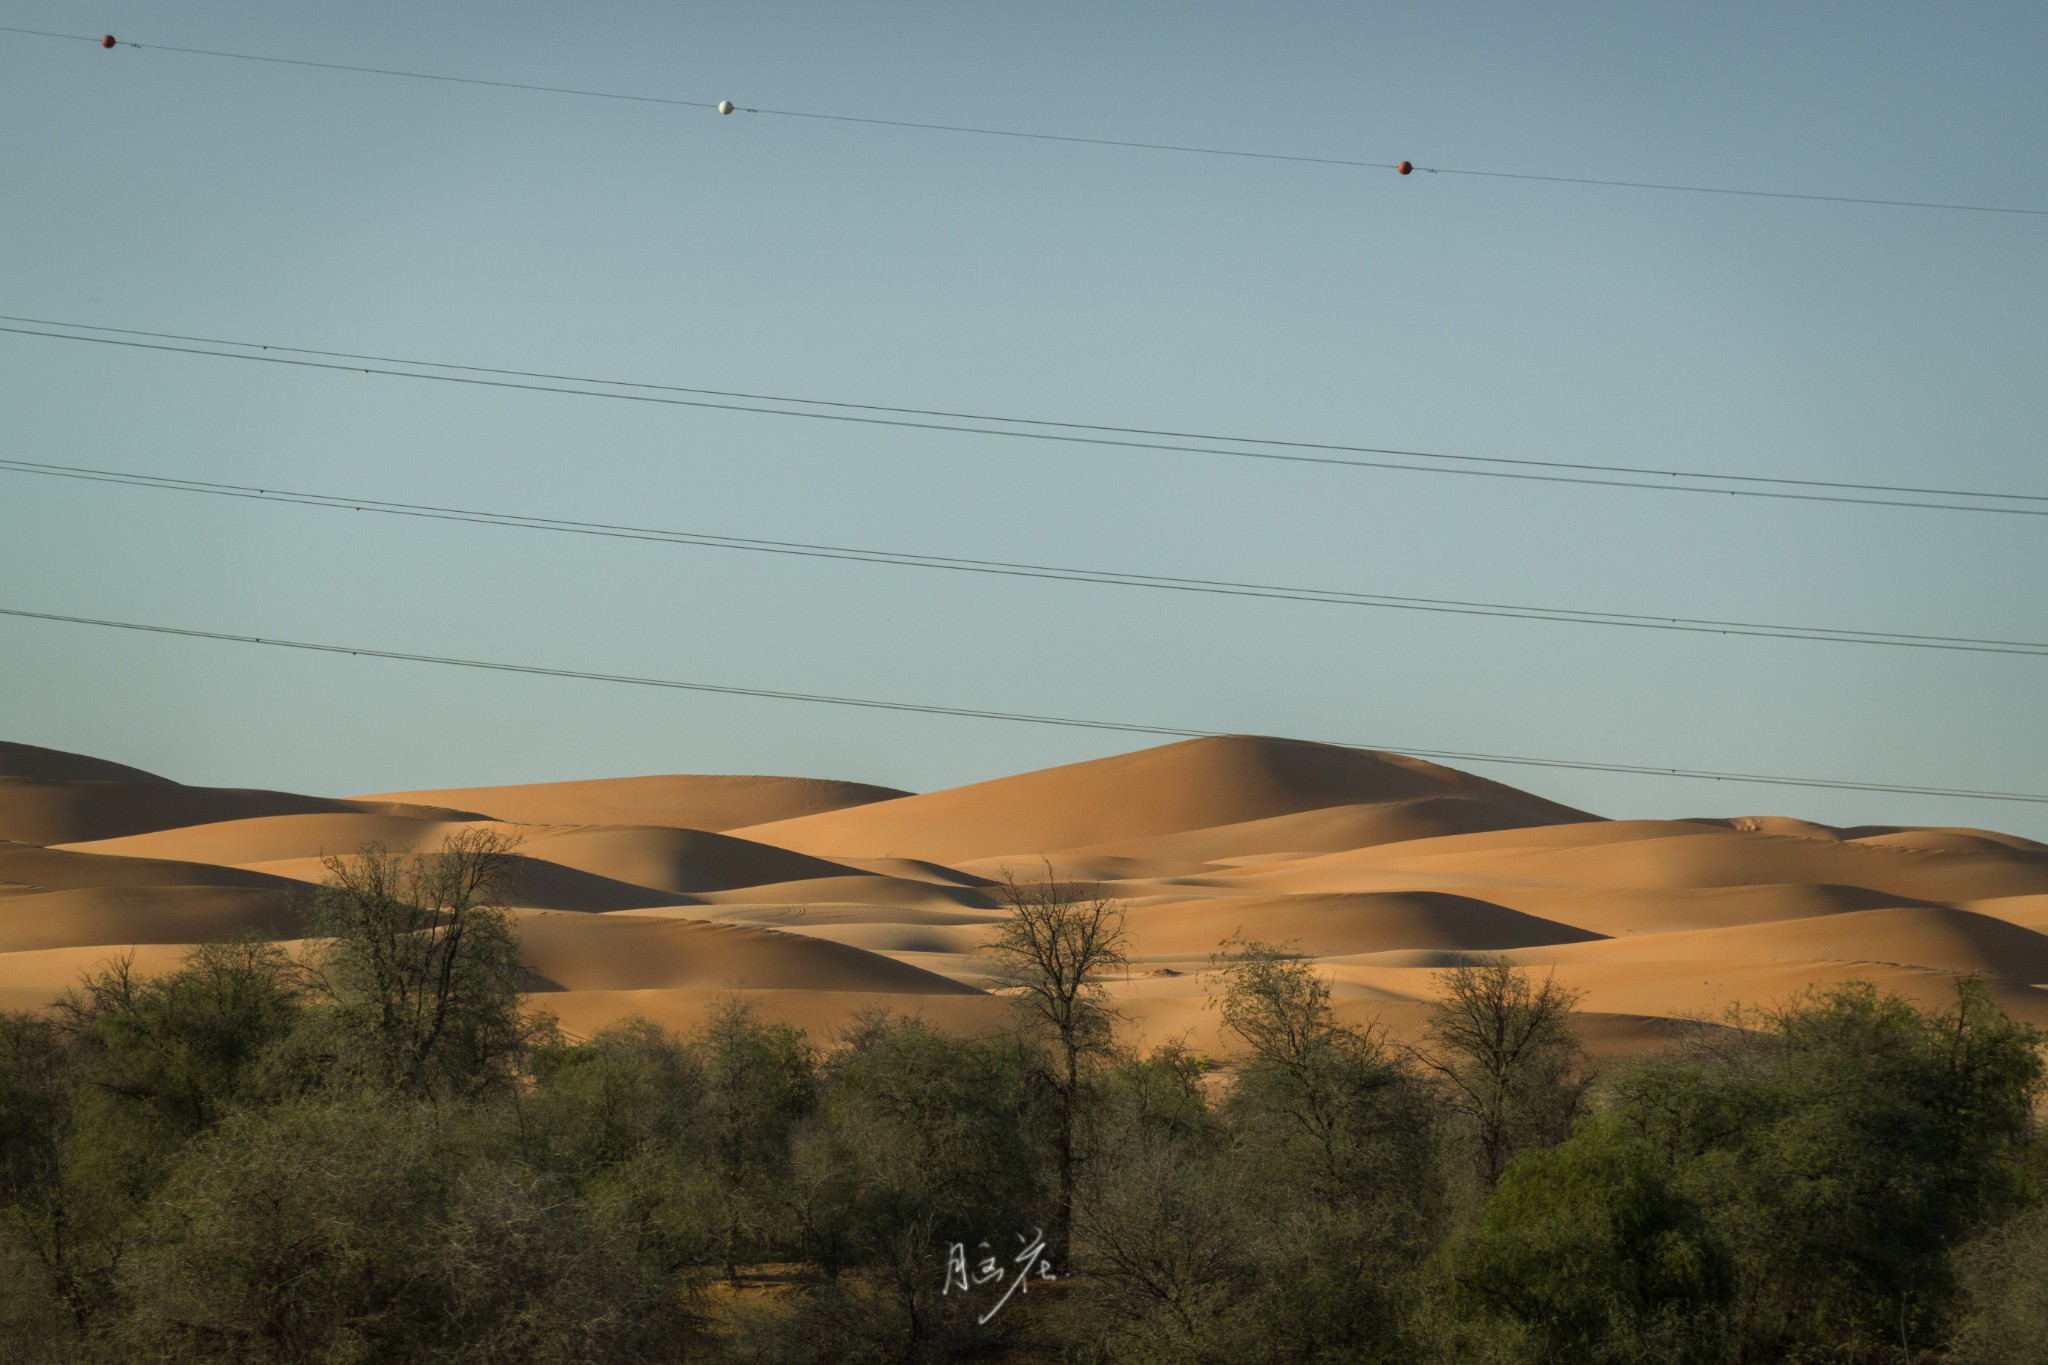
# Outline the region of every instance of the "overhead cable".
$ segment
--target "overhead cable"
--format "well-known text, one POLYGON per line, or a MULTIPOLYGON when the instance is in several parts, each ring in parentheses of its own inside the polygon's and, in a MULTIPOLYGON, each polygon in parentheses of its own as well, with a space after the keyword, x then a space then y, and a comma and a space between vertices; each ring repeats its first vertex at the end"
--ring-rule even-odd
POLYGON ((1243 598, 1717 635, 2013 655, 2048 656, 2048 643, 1627 613, 1362 592, 963 557, 556 518, 444 505, 412 503, 0 457, 0 471, 245 500, 605 538, 937 570, 1243 598))
POLYGON ((1187 143, 1134 140, 861 115, 839 112, 745 106, 726 100, 695 100, 479 78, 234 51, 122 40, 109 43, 110 35, 73 34, 2 25, 0 32, 150 51, 569 96, 706 109, 720 112, 964 135, 1082 145, 1177 154, 1398 171, 1574 185, 1932 210, 2048 217, 2048 209, 1679 183, 1480 169, 1217 147, 1187 143))
MULTIPOLYGON (((1029 423, 1029 430, 850 412, 832 412, 669 396, 678 392, 715 392, 610 380, 574 379, 558 384, 482 375, 528 373, 432 361, 349 359, 348 354, 252 342, 214 342, 246 349, 227 351, 112 335, 83 335, 0 324, 2 334, 309 369, 698 409, 1064 444, 1338 467, 1679 493, 1969 513, 2048 517, 2048 495, 1935 489, 1594 465, 1356 446, 1316 446, 1223 436, 1195 438, 1238 446, 1180 444, 1084 433, 1143 430, 993 417, 978 420, 1029 423), (1751 486, 1763 484, 1902 492, 1920 496, 1866 497, 1751 486), (1346 450, 1449 463, 1413 464, 1313 452, 1346 450), (1606 478, 1562 472, 1579 469, 1599 470, 1643 477, 1606 478), (1708 480, 1740 482, 1740 487, 1701 486, 1708 480), (1933 501, 1929 498, 1977 499, 1981 502, 1933 501), (1659 475, 1667 482, 1643 481, 1659 475)), ((782 399, 819 407, 849 407, 829 400, 782 399)))

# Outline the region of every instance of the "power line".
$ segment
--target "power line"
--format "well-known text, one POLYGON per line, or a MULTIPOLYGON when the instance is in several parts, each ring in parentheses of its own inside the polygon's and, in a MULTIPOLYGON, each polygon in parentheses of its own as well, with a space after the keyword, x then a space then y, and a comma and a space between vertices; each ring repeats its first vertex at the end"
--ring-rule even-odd
POLYGON ((329 350, 0 314, 0 321, 165 340, 523 378, 871 412, 1049 428, 1359 454, 1383 454, 1410 458, 1674 478, 1685 478, 1792 487, 1819 488, 2048 503, 2048 494, 2038 495, 1752 475, 1692 472, 1659 468, 1467 455, 1266 437, 1233 435, 994 414, 948 409, 933 409, 616 379, 329 350))
MULTIPOLYGON (((1172 153, 1367 169, 1399 170, 1405 163, 1098 137, 801 110, 732 106, 735 113, 901 129, 1172 153)), ((1412 168, 1426 173, 1590 186, 1876 206, 2048 217, 2048 209, 1826 194, 1416 165, 1412 168)), ((720 109, 720 103, 484 79, 220 50, 121 41, 117 46, 207 57, 621 101, 711 109, 720 109)), ((102 37, 2 26, 0 32, 103 44, 102 37)))
POLYGON ((227 483, 0 457, 0 471, 167 491, 339 510, 694 547, 869 563, 892 566, 1244 598, 1716 635, 2028 656, 2048 656, 2048 643, 1627 613, 1421 597, 981 559, 587 521, 227 483))
MULTIPOLYGON (((1091 432, 1144 432, 1148 429, 993 417, 980 421, 1012 421, 1042 429, 1021 430, 849 412, 804 411, 667 394, 723 392, 598 379, 565 379, 563 385, 478 376, 537 373, 434 361, 403 360, 242 341, 217 341, 210 344, 246 347, 248 352, 228 352, 120 336, 76 335, 0 324, 4 334, 311 369, 700 409, 1055 443, 1315 465, 1665 492, 1972 513, 2048 517, 2048 495, 1933 489, 1567 463, 1354 446, 1323 445, 1223 436, 1193 438, 1274 446, 1280 449, 1235 449, 1076 433, 1091 432), (1852 489, 2045 504, 2040 507, 1978 505, 1910 498, 1858 497, 1754 487, 1709 487, 1529 470, 1599 470, 1668 478, 1852 489), (1445 461, 1456 465, 1418 465, 1310 452, 1314 450, 1377 453, 1409 459, 1445 461), (656 392, 621 392, 564 385, 605 384, 615 389, 648 389, 656 392), (429 373, 393 365, 429 366, 462 374, 429 373), (326 356, 330 360, 297 359, 292 356, 326 356), (1515 466, 1511 468, 1475 468, 1477 464, 1515 466)), ((836 408, 865 407, 866 411, 949 416, 944 411, 857 405, 819 399, 763 399, 836 408)), ((52 326, 170 337, 177 335, 94 328, 89 324, 43 323, 52 326)))
MULTIPOLYGON (((1217 738, 1242 733, 791 691, 587 671, 532 664, 482 660, 103 619, 0 606, 0 616, 305 651, 566 679, 944 716, 1183 738, 1217 738)), ((1824 789, 2048 804, 2048 795, 1687 769, 1327 741, 1339 747, 1456 761, 1824 789)))
MULTIPOLYGON (((715 108, 713 102, 680 99, 468 77, 320 61, 167 45, 117 41, 116 46, 163 52, 412 79, 620 101, 700 108, 715 108)), ((60 39, 74 39, 104 45, 104 38, 0 25, 0 32, 60 39)))

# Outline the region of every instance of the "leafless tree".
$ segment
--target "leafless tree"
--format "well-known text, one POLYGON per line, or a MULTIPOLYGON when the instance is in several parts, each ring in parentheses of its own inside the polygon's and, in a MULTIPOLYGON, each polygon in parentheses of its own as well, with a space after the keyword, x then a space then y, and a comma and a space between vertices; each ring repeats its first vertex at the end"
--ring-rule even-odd
POLYGON ((1587 1082, 1582 1053, 1569 1016, 1582 994, 1565 988, 1548 975, 1539 983, 1505 957, 1481 964, 1463 964, 1435 975, 1444 996, 1432 1010, 1427 1030, 1428 1047, 1415 1054, 1443 1083, 1451 1104, 1472 1124, 1480 1173, 1489 1189, 1496 1183, 1509 1160, 1522 1148, 1561 1140, 1580 1108, 1587 1082))
POLYGON ((502 905, 515 842, 495 830, 467 829, 450 836, 436 853, 409 856, 371 845, 358 855, 325 859, 329 879, 313 905, 317 933, 327 941, 313 955, 310 974, 317 990, 334 1005, 343 1038, 373 1077, 404 1093, 476 1090, 504 1080, 535 1026, 520 1015, 519 991, 524 979, 511 917, 502 905))
POLYGON ((995 959, 999 974, 1016 989, 1015 1002, 1029 1029, 1045 1041, 1051 1054, 1042 1073, 1055 1107, 1056 1209, 1049 1245, 1054 1264, 1064 1270, 1070 1242, 1075 1181, 1077 1115, 1089 1065, 1112 1052, 1119 1013, 1109 1002, 1102 976, 1128 967, 1126 920, 1121 905, 1094 888, 1085 891, 1057 880, 1047 863, 1042 880, 1023 883, 1005 869, 999 897, 1009 912, 985 950, 995 959))

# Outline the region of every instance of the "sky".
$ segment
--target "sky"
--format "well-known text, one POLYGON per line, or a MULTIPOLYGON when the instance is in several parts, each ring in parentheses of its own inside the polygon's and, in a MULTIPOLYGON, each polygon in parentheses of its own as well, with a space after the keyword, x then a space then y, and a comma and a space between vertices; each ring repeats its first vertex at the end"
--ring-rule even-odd
MULTIPOLYGON (((0 33, 0 313, 85 324, 748 392, 1471 455, 2048 494, 2048 217, 1661 191, 1078 145, 559 95, 163 52, 178 46, 775 109, 1469 170, 2048 209, 2048 9, 2037 4, 749 5, 191 4, 0 3, 0 26, 119 36, 139 49, 0 33)), ((532 533, 0 473, 0 607, 730 685, 1367 744, 2015 792, 2048 792, 2042 658, 1650 631, 1159 592, 532 533)), ((748 537, 1452 599, 2029 641, 2048 640, 2048 520, 1653 492, 1000 439, 404 380, 0 334, 0 442, 14 459, 748 537)), ((821 775, 925 790, 1144 746, 1134 735, 613 686, 0 618, 0 737, 113 758, 187 781, 334 793, 682 771, 821 775)), ((2048 838, 2048 806, 1473 764, 1470 769, 1609 816, 1791 814, 1833 823, 1966 824, 2048 838)))

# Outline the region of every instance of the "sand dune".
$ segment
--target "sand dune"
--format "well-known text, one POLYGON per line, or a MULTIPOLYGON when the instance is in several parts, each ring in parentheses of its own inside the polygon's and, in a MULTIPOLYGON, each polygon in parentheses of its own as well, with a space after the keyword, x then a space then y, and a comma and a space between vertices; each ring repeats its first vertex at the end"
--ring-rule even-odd
POLYGON ((687 987, 767 988, 931 994, 975 994, 971 987, 873 953, 811 937, 757 927, 672 918, 596 916, 541 912, 520 916, 519 929, 523 954, 529 967, 558 989, 648 990, 687 987))
MULTIPOLYGON (((1744 960, 1561 962, 1549 969, 1539 960, 1524 963, 1540 975, 1549 970, 1563 987, 1583 992, 1581 1011, 1651 1016, 1674 1020, 1725 1020, 1732 1008, 1768 1009, 1793 1003, 1817 990, 1825 990, 1854 981, 1868 982, 1929 1009, 1953 1005, 1958 975, 1947 970, 1861 962, 1744 960)), ((1433 970, 1390 966, 1352 959, 1327 960, 1325 969, 1336 984, 1421 1003, 1434 993, 1433 970)), ((2048 1025, 2048 991, 1993 980, 1987 987, 2001 1006, 2016 1017, 2037 1027, 2048 1025)))
POLYGON ((1770 961, 1865 963, 1925 968, 1990 977, 2022 984, 2048 984, 2048 936, 1991 916, 1948 907, 1923 906, 1860 911, 1728 928, 1676 932, 1530 949, 1511 954, 1519 960, 1551 962, 1770 961))
POLYGON ((1999 854, 2009 850, 2048 856, 2048 846, 2019 837, 1978 830, 1947 828, 1911 828, 1855 836, 1851 841, 1859 844, 1950 852, 1999 854))
POLYGON ((986 911, 997 903, 988 894, 972 888, 874 875, 829 877, 743 887, 727 891, 706 893, 696 898, 704 903, 802 907, 826 903, 846 903, 882 906, 904 911, 932 908, 986 911))
POLYGON ((186 787, 156 779, 147 781, 55 780, 0 776, 0 838, 47 845, 106 840, 177 827, 262 816, 353 811, 341 802, 265 790, 186 787))
POLYGON ((664 825, 716 831, 795 818, 905 796, 901 790, 858 783, 782 777, 695 775, 666 775, 392 793, 358 799, 364 802, 405 802, 483 812, 498 820, 539 825, 664 825))
POLYGON ((62 846, 81 852, 238 865, 331 855, 346 856, 374 844, 396 852, 423 852, 439 847, 449 835, 472 826, 462 823, 349 810, 345 811, 272 815, 204 823, 111 839, 71 842, 62 846))
POLYGON ((296 939, 305 932, 305 916, 291 893, 272 889, 200 885, 130 886, 0 894, 0 955, 32 950, 142 944, 190 944, 221 940, 252 932, 265 939, 296 939))
POLYGON ((913 856, 945 862, 1038 854, 1255 820, 1337 805, 1443 796, 1467 796, 1530 812, 1535 819, 1584 820, 1585 814, 1486 780, 1402 756, 1257 736, 1190 740, 1164 747, 737 831, 751 838, 825 856, 913 856))
POLYGON ((2048 893, 2042 894, 1989 898, 1983 900, 1959 902, 1959 908, 1968 909, 2026 927, 2048 931, 2048 893))
MULTIPOLYGON (((1746 832, 1695 829, 1592 844, 1561 837, 1556 843, 1530 838, 1530 831, 1433 839, 1333 854, 1247 875, 1243 881, 1302 890, 1338 890, 1347 877, 1399 875, 1464 877, 1477 886, 1490 883, 1532 886, 1675 888, 1826 882, 1920 900, 1942 901, 2048 890, 2048 857, 2016 849, 1958 852, 1819 840, 1746 832), (1523 841, 1517 846, 1501 847, 1504 837, 1523 841)), ((1569 835, 1574 826, 1539 833, 1569 835)))
POLYGON ((43 891, 91 887, 166 886, 182 885, 288 888, 290 884, 278 877, 216 864, 115 856, 0 842, 0 891, 14 886, 43 891))
POLYGON ((863 871, 908 881, 922 881, 966 888, 985 888, 993 885, 992 880, 956 868, 918 859, 890 858, 850 858, 841 860, 847 865, 863 871))
POLYGON ((1493 899, 1531 913, 1550 916, 1607 937, 1719 928, 1816 917, 1853 911, 1930 904, 1863 888, 1820 883, 1762 883, 1744 886, 1685 888, 1492 887, 1488 893, 1493 899))
POLYGON ((1245 938, 1272 942, 1313 957, 1412 948, 1482 951, 1579 942, 1598 937, 1589 931, 1531 915, 1483 900, 1435 891, 1414 891, 1229 898, 1146 906, 1127 912, 1134 954, 1148 959, 1206 957, 1223 941, 1241 932, 1245 938))
POLYGON ((175 969, 191 947, 190 943, 152 942, 137 944, 117 941, 87 946, 63 946, 0 952, 0 1007, 24 1008, 33 1003, 46 1004, 78 985, 83 978, 99 973, 117 958, 131 958, 134 971, 141 976, 157 975, 175 969))
POLYGON ((529 837, 520 844, 519 853, 623 882, 685 894, 822 878, 861 877, 857 870, 790 851, 712 832, 674 827, 593 826, 529 837))
POLYGON ((1833 841, 1893 844, 1901 847, 1943 849, 1951 851, 1984 851, 1992 846, 2048 854, 2048 845, 2020 836, 1982 829, 1961 827, 1885 826, 1836 827, 1785 817, 1762 816, 1709 821, 1733 829, 1833 841))
MULTIPOLYGON (((509 860, 502 897, 509 907, 563 910, 596 913, 687 903, 694 897, 626 883, 543 860, 513 855, 509 860)), ((250 864, 247 868, 316 887, 328 879, 328 870, 322 858, 300 858, 250 864)))
POLYGON ((1057 851, 1056 858, 1076 858, 1104 854, 1165 861, 1224 862, 1288 855, 1302 857, 1433 837, 1561 824, 1561 820, 1470 796, 1435 796, 1405 800, 1346 804, 1110 844, 1057 851))
POLYGON ((1109 983, 1139 1043, 1183 1036, 1204 1050, 1220 1047, 1210 956, 1233 933, 1286 945, 1320 964, 1341 1017, 1416 1036, 1448 966, 1504 955, 1585 992, 1580 1018, 1595 1051, 1654 1047, 1681 1019, 1788 1000, 1807 988, 1864 978, 1930 1006, 1974 973, 2018 1016, 2048 1025, 2048 845, 1990 830, 1892 825, 1840 828, 1780 815, 1606 821, 1494 782, 1403 757, 1253 737, 1192 741, 917 796, 851 782, 678 776, 392 793, 343 801, 260 790, 192 787, 121 765, 29 746, 0 745, 0 839, 0 916, 0 1007, 38 1008, 110 956, 133 951, 138 971, 167 969, 190 944, 245 931, 288 942, 303 934, 306 891, 327 874, 321 858, 375 842, 399 851, 430 850, 456 830, 489 827, 519 840, 507 887, 539 1002, 581 1034, 634 1012, 684 1026, 738 991, 769 1013, 826 1034, 867 1003, 918 1012, 950 1027, 995 1028, 1006 1014, 982 948, 1004 916, 997 877, 1051 871, 1076 890, 1115 898, 1128 914, 1132 968, 1109 983))
POLYGON ((0 741, 0 777, 25 778, 56 782, 83 781, 105 781, 175 785, 171 780, 140 769, 94 757, 14 742, 0 741))

